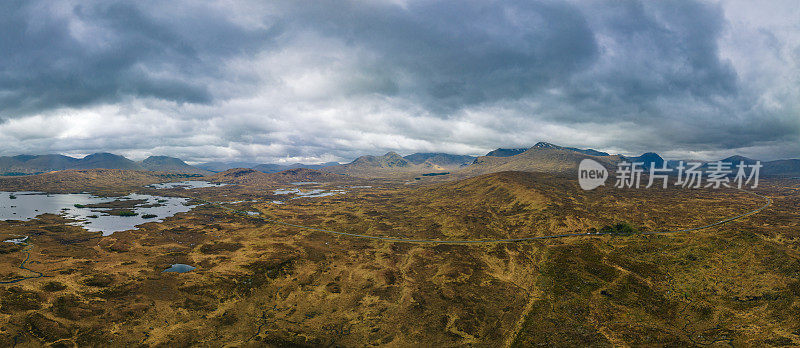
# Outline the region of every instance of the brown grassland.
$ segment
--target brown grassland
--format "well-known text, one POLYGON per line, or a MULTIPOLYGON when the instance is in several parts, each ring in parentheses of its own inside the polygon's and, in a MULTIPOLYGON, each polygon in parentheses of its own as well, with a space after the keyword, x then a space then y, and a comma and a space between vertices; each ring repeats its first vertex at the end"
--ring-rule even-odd
MULTIPOLYGON (((62 216, 45 215, 33 220, 0 222, 0 237, 29 236, 29 245, 0 243, 0 280, 13 280, 40 274, 44 276, 0 286, 0 346, 306 346, 662 346, 800 346, 800 196, 798 180, 765 179, 757 192, 772 198, 772 205, 757 214, 723 225, 692 232, 652 235, 640 233, 701 226, 763 206, 764 199, 736 190, 639 189, 623 190, 605 187, 589 192, 580 191, 574 178, 522 172, 502 172, 455 181, 434 178, 411 181, 338 181, 299 188, 345 189, 347 193, 324 197, 290 199, 273 191, 296 186, 259 180, 215 188, 157 190, 140 187, 147 183, 177 179, 119 172, 85 190, 100 193, 131 191, 191 197, 201 201, 248 201, 224 205, 239 211, 259 211, 260 215, 246 216, 210 203, 160 222, 104 237, 67 224, 62 216), (344 236, 275 223, 270 220, 329 230, 374 236, 428 240, 488 240, 592 232, 622 221, 637 228, 632 234, 582 236, 511 243, 450 244, 393 242, 344 236), (161 272, 175 262, 198 267, 184 274, 161 272)), ((94 175, 82 178, 73 173, 57 187, 36 186, 53 178, 0 180, 2 189, 33 189, 67 192, 82 192, 94 175)))

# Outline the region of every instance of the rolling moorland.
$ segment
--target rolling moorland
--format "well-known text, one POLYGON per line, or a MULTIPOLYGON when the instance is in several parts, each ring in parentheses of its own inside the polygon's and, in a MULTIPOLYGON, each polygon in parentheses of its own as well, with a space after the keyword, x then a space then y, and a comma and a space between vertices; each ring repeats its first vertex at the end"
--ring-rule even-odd
POLYGON ((580 190, 574 174, 578 161, 589 156, 610 167, 623 157, 541 143, 510 156, 451 159, 433 156, 410 159, 394 154, 365 157, 348 164, 265 173, 255 169, 231 169, 199 178, 226 186, 156 189, 147 184, 197 179, 202 174, 123 169, 77 169, 0 179, 2 191, 89 192, 108 197, 133 192, 189 198, 194 210, 105 237, 70 224, 65 216, 48 214, 26 221, 0 221, 3 238, 29 237, 24 243, 0 243, 0 281, 13 282, 0 286, 0 345, 113 346, 123 345, 298 346, 520 346, 795 346, 800 344, 800 228, 800 184, 790 160, 767 166, 781 175, 765 175, 755 195, 732 189, 617 189, 605 186, 589 192, 580 190), (711 224, 753 211, 741 219, 695 231, 657 234, 711 224), (188 273, 163 273, 176 262, 197 267, 188 273), (291 190, 333 192, 328 196, 304 196, 291 190), (543 237, 519 243, 497 240, 543 237), (543 238, 573 233, 579 237, 543 238), (423 176, 431 172, 448 172, 444 175, 423 176))

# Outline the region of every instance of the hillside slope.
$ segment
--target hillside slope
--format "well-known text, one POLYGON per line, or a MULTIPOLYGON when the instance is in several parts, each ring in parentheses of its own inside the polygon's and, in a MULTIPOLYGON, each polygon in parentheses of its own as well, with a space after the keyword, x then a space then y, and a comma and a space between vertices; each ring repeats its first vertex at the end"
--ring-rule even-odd
POLYGON ((133 161, 123 156, 107 153, 96 153, 80 158, 75 158, 58 154, 38 155, 19 155, 10 157, 6 156, 0 157, 0 175, 25 175, 72 169, 78 170, 97 169, 111 169, 140 170, 207 175, 211 174, 211 172, 189 165, 177 158, 162 156, 151 156, 140 162, 133 161))
POLYGON ((140 188, 145 185, 167 181, 179 181, 194 177, 193 175, 114 169, 88 169, 86 170, 67 170, 51 172, 35 175, 0 178, 0 190, 10 191, 25 190, 30 190, 57 193, 64 192, 76 193, 89 191, 104 190, 123 191, 134 188, 140 188))
POLYGON ((301 169, 311 169, 320 170, 323 168, 341 164, 337 162, 326 162, 328 163, 316 164, 309 164, 297 163, 285 165, 286 164, 260 164, 250 167, 250 168, 266 173, 275 173, 287 170, 303 168, 301 169))
POLYGON ((182 173, 206 175, 214 174, 209 171, 194 167, 177 158, 165 156, 151 156, 140 162, 140 163, 146 170, 178 173, 182 173))
POLYGON ((333 182, 349 180, 348 176, 316 170, 303 168, 299 168, 287 170, 276 173, 265 173, 249 168, 234 168, 211 176, 210 180, 214 182, 233 184, 248 186, 262 186, 280 183, 307 182, 333 182))
POLYGON ((411 176, 427 172, 440 171, 445 168, 426 162, 419 164, 415 164, 394 152, 390 152, 382 156, 362 156, 350 163, 323 168, 322 170, 330 173, 341 174, 362 178, 385 178, 411 176))
POLYGON ((87 156, 77 161, 75 165, 68 169, 96 169, 100 168, 105 169, 116 169, 139 170, 145 170, 145 168, 140 164, 122 156, 109 153, 96 153, 87 156))
POLYGON ((528 148, 518 148, 510 149, 502 148, 498 148, 486 154, 485 156, 496 157, 509 157, 517 155, 522 153, 528 150, 528 148))
POLYGON ((557 174, 576 174, 579 163, 584 159, 592 159, 602 164, 610 170, 614 169, 616 165, 622 158, 618 156, 592 156, 576 151, 558 147, 542 146, 535 146, 522 153, 508 157, 481 156, 471 165, 460 170, 456 174, 460 176, 473 176, 495 172, 514 171, 535 172, 557 174))
POLYGON ((477 157, 464 155, 455 155, 444 153, 416 153, 402 157, 415 165, 426 164, 429 166, 438 166, 444 168, 458 168, 462 166, 471 164, 477 157))
POLYGON ((800 177, 800 159, 788 159, 784 160, 779 160, 762 163, 764 166, 761 172, 765 175, 772 176, 787 176, 800 177))

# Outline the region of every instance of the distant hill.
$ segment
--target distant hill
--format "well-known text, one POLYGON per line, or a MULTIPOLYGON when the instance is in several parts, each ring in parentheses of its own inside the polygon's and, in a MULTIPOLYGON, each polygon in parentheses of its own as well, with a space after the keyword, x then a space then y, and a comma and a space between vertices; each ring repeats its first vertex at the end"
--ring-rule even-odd
MULTIPOLYGON (((784 160, 765 161, 761 161, 762 168, 760 170, 760 176, 800 177, 800 159, 782 159, 784 160)), ((739 155, 735 155, 719 160, 726 163, 731 163, 731 169, 735 175, 738 163, 744 162, 747 165, 754 165, 758 160, 739 155)), ((684 162, 703 162, 703 166, 699 167, 703 170, 709 170, 709 164, 717 161, 689 161, 685 160, 684 162)), ((674 167, 678 165, 678 161, 669 161, 670 166, 674 167)))
POLYGON ((349 164, 348 165, 352 167, 367 167, 390 168, 409 167, 413 164, 395 152, 389 152, 382 156, 361 156, 349 164))
MULTIPOLYGON (((443 156, 433 156, 426 158, 421 164, 416 164, 394 152, 390 152, 382 156, 361 156, 352 162, 345 164, 323 168, 322 170, 329 172, 363 178, 392 178, 409 177, 429 173, 444 172, 457 167, 451 165, 440 165, 435 162, 449 163, 453 159, 443 156)), ((417 161, 425 156, 414 156, 411 158, 417 161)))
POLYGON ((302 168, 297 168, 275 173, 265 173, 249 168, 235 168, 219 173, 215 174, 211 177, 211 181, 216 182, 242 185, 249 186, 258 186, 279 183, 306 182, 331 182, 349 180, 346 176, 312 169, 302 168))
MULTIPOLYGON (((227 167, 237 164, 247 164, 247 169, 264 174, 277 173, 295 169, 305 169, 362 178, 411 178, 425 175, 450 173, 452 177, 459 176, 471 176, 500 171, 519 171, 553 173, 566 173, 575 171, 581 159, 592 158, 614 170, 619 161, 644 162, 643 168, 648 168, 652 162, 659 168, 666 162, 669 167, 676 168, 678 161, 674 160, 666 161, 658 154, 650 152, 634 157, 614 155, 591 149, 582 149, 561 146, 545 142, 540 142, 528 149, 498 149, 479 157, 441 153, 416 153, 405 156, 392 152, 379 156, 362 156, 349 163, 341 164, 334 162, 319 164, 259 164, 247 162, 209 162, 194 167, 177 158, 165 156, 151 156, 140 162, 133 161, 122 156, 109 153, 95 153, 80 159, 57 154, 0 156, 0 176, 26 175, 73 169, 117 169, 141 171, 155 171, 209 176, 216 171, 223 172, 233 169, 227 167)), ((800 177, 800 158, 762 162, 761 176, 785 176, 800 177)), ((737 155, 722 159, 735 165, 742 161, 752 165, 757 160, 737 155)), ((296 176, 302 176, 311 172, 296 171, 296 176)), ((316 181, 300 179, 295 181, 316 181)), ((707 163, 701 168, 709 168, 707 163)), ((271 177, 271 181, 279 180, 271 177)))
POLYGON ((241 168, 251 168, 255 166, 259 165, 259 163, 251 162, 208 162, 206 163, 202 163, 195 165, 195 167, 213 172, 222 172, 230 169, 241 168))
POLYGON ((568 147, 564 149, 567 149, 579 152, 587 155, 596 156, 612 156, 608 153, 599 151, 591 149, 580 149, 568 147))
POLYGON ((444 168, 456 168, 470 164, 477 158, 473 156, 463 155, 455 155, 444 153, 416 153, 402 157, 411 163, 419 165, 427 163, 431 166, 438 166, 444 168))
POLYGON ((215 179, 232 179, 247 176, 254 175, 263 176, 260 174, 265 174, 250 168, 233 168, 220 173, 215 174, 210 178, 215 179))
POLYGON ((800 177, 800 159, 787 159, 785 160, 780 160, 765 162, 761 164, 765 166, 761 170, 762 175, 775 176, 785 176, 800 177))
POLYGON ((528 150, 528 148, 520 148, 510 149, 502 148, 498 148, 498 149, 491 151, 484 156, 499 157, 508 157, 520 154, 528 150))
MULTIPOLYGON (((591 149, 582 149, 571 147, 565 147, 545 142, 539 142, 531 148, 548 149, 552 149, 569 150, 592 156, 611 156, 607 153, 591 149)), ((509 149, 499 148, 488 153, 486 156, 497 157, 509 157, 517 155, 525 152, 530 149, 530 148, 523 148, 509 149)))
POLYGON ((260 172, 250 168, 233 168, 213 175, 209 178, 213 182, 245 185, 254 185, 268 181, 267 174, 260 172))
POLYGON ((341 164, 337 162, 327 162, 322 164, 308 164, 296 163, 287 165, 279 164, 259 164, 250 168, 266 173, 275 173, 287 170, 294 169, 302 168, 307 169, 312 169, 319 170, 326 167, 341 164))
POLYGON ((303 168, 295 168, 279 172, 266 174, 276 182, 286 183, 299 182, 331 182, 347 180, 347 176, 313 169, 303 168))
POLYGON ((95 169, 97 168, 110 169, 145 170, 142 165, 134 161, 128 159, 122 156, 109 153, 96 153, 87 156, 75 163, 77 164, 67 169, 95 169))
POLYGON ((604 165, 612 171, 616 168, 616 164, 623 159, 619 156, 591 156, 579 151, 546 143, 540 143, 522 153, 508 157, 484 156, 477 158, 473 164, 457 172, 458 176, 471 176, 504 171, 514 171, 535 172, 557 174, 568 174, 577 173, 579 162, 586 158, 590 158, 604 165))
POLYGON ((193 177, 193 174, 184 174, 114 169, 88 169, 86 170, 67 170, 44 173, 43 174, 0 178, 0 190, 12 191, 21 190, 33 190, 56 193, 74 193, 97 190, 125 191, 131 188, 139 188, 145 185, 166 181, 177 181, 186 180, 193 177))
POLYGON ((540 142, 536 144, 531 148, 549 149, 553 149, 568 150, 573 151, 587 155, 594 156, 610 156, 610 154, 592 149, 582 149, 571 147, 565 147, 545 142, 540 142))
POLYGON ((150 156, 141 162, 141 164, 146 170, 153 171, 158 171, 178 173, 185 173, 205 175, 209 175, 213 172, 194 167, 177 158, 165 156, 150 156))
POLYGON ((179 159, 165 156, 152 156, 140 162, 136 162, 119 155, 108 153, 95 153, 80 159, 67 156, 54 154, 42 155, 21 155, 10 157, 0 157, 0 174, 7 175, 23 175, 73 169, 79 170, 92 169, 118 169, 144 171, 161 171, 177 173, 197 174, 206 175, 211 173, 189 165, 179 159))
POLYGON ((451 181, 430 187, 423 187, 418 190, 423 194, 418 195, 434 204, 441 202, 452 204, 455 200, 459 206, 475 208, 488 205, 500 211, 511 211, 523 209, 539 210, 545 208, 548 201, 540 190, 540 184, 536 179, 552 180, 554 178, 546 174, 514 172, 508 172, 492 173, 462 180, 451 181))
POLYGON ((390 177, 405 174, 418 172, 422 170, 421 166, 415 165, 398 154, 394 152, 389 152, 382 156, 374 156, 370 155, 362 156, 349 163, 323 168, 324 171, 333 173, 365 178, 378 177, 390 177))
POLYGON ((321 169, 330 166, 338 165, 341 163, 335 162, 328 162, 320 164, 304 164, 302 163, 286 164, 264 163, 248 162, 208 162, 195 165, 195 167, 213 172, 222 172, 230 169, 243 168, 250 168, 265 173, 273 173, 291 169, 301 168, 312 169, 321 169))
MULTIPOLYGON (((766 161, 761 162, 762 167, 760 170, 760 176, 767 176, 800 177, 800 159, 782 159, 784 160, 766 161)), ((741 162, 743 162, 748 165, 754 165, 758 160, 738 155, 735 155, 721 160, 723 162, 731 163, 734 174, 737 170, 736 166, 741 162)), ((702 168, 707 169, 710 162, 706 162, 702 168)))
POLYGON ((736 155, 720 160, 723 162, 732 163, 734 166, 742 162, 743 162, 748 165, 751 165, 756 163, 757 161, 753 159, 746 157, 738 155, 736 155))
POLYGON ((612 156, 604 152, 588 149, 587 150, 560 146, 544 142, 540 142, 528 149, 498 149, 490 152, 485 156, 474 158, 470 156, 461 156, 437 153, 419 153, 401 157, 392 151, 382 156, 363 156, 350 163, 326 168, 322 170, 358 177, 371 178, 407 177, 413 175, 422 175, 436 173, 451 173, 453 177, 472 176, 503 171, 520 171, 550 173, 564 173, 576 171, 579 162, 585 158, 593 158, 605 165, 610 169, 615 169, 617 163, 621 160, 621 156, 612 156))
POLYGON ((25 166, 36 172, 43 172, 53 170, 60 170, 72 168, 80 161, 78 159, 61 155, 52 154, 52 155, 31 156, 31 158, 24 162, 25 166))
POLYGON ((49 155, 19 155, 11 157, 0 157, 0 173, 6 174, 10 173, 19 174, 32 174, 46 172, 56 170, 62 170, 74 167, 79 160, 71 157, 60 155, 51 154, 49 155))
POLYGON ((275 164, 259 164, 248 168, 259 171, 265 173, 271 173, 278 172, 282 170, 284 170, 285 165, 275 164))
POLYGON ((662 168, 665 162, 665 161, 661 156, 653 152, 649 152, 637 157, 622 157, 626 162, 634 163, 638 162, 641 163, 645 163, 640 167, 646 169, 651 167, 651 164, 655 164, 655 168, 662 168))

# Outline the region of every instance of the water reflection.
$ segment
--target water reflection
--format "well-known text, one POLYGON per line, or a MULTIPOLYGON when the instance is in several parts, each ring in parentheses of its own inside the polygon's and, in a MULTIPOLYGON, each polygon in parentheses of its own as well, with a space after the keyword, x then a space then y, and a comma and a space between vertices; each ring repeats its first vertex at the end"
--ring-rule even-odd
POLYGON ((0 192, 0 220, 19 220, 24 221, 32 219, 42 214, 54 214, 75 220, 68 224, 82 227, 89 231, 100 232, 106 236, 118 231, 131 230, 147 222, 159 222, 178 213, 190 211, 194 206, 187 205, 188 199, 177 197, 166 197, 138 194, 132 194, 121 197, 100 197, 89 194, 46 194, 38 192, 0 192), (108 207, 104 207, 102 203, 115 203, 124 204, 124 209, 108 207))
POLYGON ((3 242, 11 243, 16 244, 25 244, 29 237, 27 236, 19 238, 4 240, 3 242))
POLYGON ((313 198, 314 197, 322 197, 346 193, 346 190, 332 190, 328 191, 321 189, 313 189, 304 191, 299 189, 282 189, 274 190, 274 195, 287 195, 292 194, 297 196, 292 198, 293 199, 305 197, 313 198))
POLYGON ((223 183, 213 183, 206 181, 192 180, 187 181, 162 183, 147 185, 146 187, 158 189, 171 189, 175 188, 192 189, 198 188, 219 187, 227 185, 223 183))
POLYGON ((184 264, 173 264, 168 268, 161 272, 168 272, 183 273, 191 271, 197 268, 195 267, 184 264))

